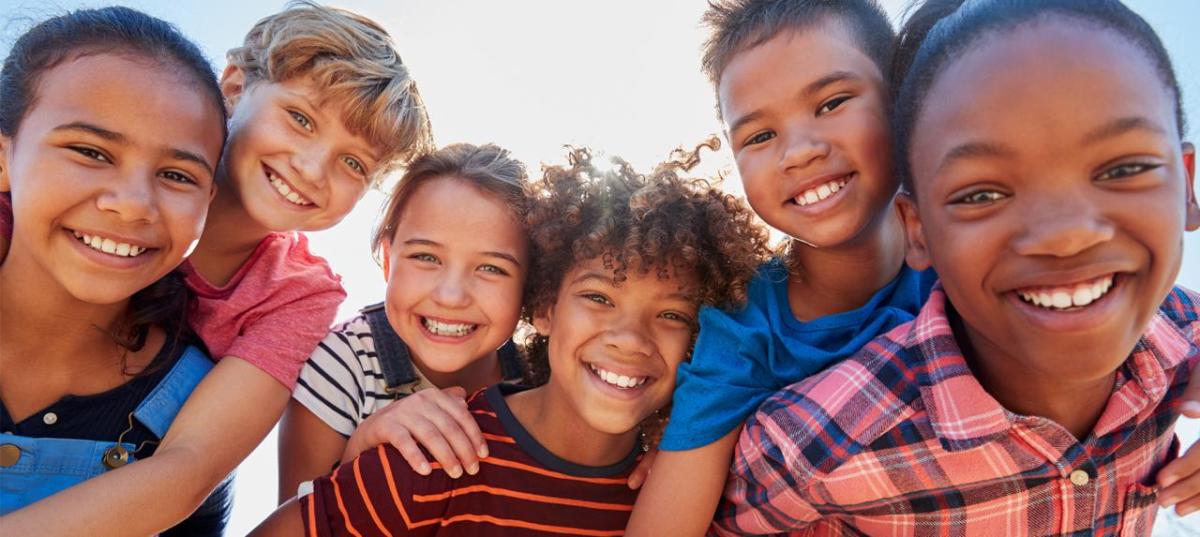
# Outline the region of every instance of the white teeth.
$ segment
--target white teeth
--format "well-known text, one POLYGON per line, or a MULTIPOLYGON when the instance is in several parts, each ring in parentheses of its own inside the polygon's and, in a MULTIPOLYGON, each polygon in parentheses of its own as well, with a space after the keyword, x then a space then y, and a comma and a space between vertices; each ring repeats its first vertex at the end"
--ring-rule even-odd
POLYGON ((422 318, 424 326, 431 332, 437 335, 443 336, 458 337, 464 336, 474 331, 477 325, 457 323, 444 323, 427 318, 422 318))
POLYGON ((121 257, 136 257, 147 249, 134 245, 128 243, 118 242, 112 239, 87 234, 73 230, 72 233, 80 242, 92 248, 103 252, 109 254, 121 257))
POLYGON ((268 172, 267 176, 271 185, 286 199, 294 204, 301 206, 306 206, 314 204, 302 196, 297 192, 292 190, 288 184, 268 172))
POLYGON ((623 389, 627 389, 639 386, 645 383, 648 377, 632 377, 621 375, 599 368, 593 364, 588 364, 591 370, 597 374, 597 376, 607 383, 611 384, 623 389))
POLYGON ((847 180, 843 178, 834 180, 805 191, 794 198, 794 202, 801 206, 811 204, 825 199, 837 192, 844 187, 847 180))
POLYGON ((1039 307, 1060 310, 1086 306, 1098 300, 1106 294, 1112 287, 1112 275, 1108 275, 1093 281, 1077 285, 1030 291, 1017 291, 1018 296, 1023 300, 1039 307))

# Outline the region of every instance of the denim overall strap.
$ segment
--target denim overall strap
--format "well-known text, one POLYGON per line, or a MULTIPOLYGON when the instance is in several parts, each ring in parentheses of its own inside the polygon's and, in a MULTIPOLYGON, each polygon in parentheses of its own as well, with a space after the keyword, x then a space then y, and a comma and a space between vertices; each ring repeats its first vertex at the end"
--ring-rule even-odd
POLYGON ((164 437, 171 424, 187 399, 206 374, 213 368, 213 363, 209 357, 195 347, 189 346, 168 373, 134 411, 134 417, 160 439, 164 437))
POLYGON ((370 327, 376 354, 383 371, 388 393, 395 395, 397 389, 418 379, 407 345, 397 335, 387 318, 383 302, 361 309, 370 327))
MULTIPOLYGON (((19 449, 19 459, 11 466, 0 468, 0 516, 13 511, 108 471, 102 461, 106 450, 113 446, 115 442, 100 442, 89 440, 53 438, 35 438, 5 434, 0 437, 0 449, 19 449)), ((131 453, 136 447, 124 442, 124 447, 131 453)))

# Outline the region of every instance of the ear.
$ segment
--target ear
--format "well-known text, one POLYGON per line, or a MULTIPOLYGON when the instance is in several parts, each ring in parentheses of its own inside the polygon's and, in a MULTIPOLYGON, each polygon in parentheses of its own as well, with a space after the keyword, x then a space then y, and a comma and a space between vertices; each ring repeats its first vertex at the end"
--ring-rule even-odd
POLYGON ((390 241, 384 240, 382 243, 382 270, 385 283, 388 282, 390 275, 390 241))
POLYGON ((895 201, 904 227, 907 247, 906 252, 906 261, 909 266, 918 271, 929 268, 931 263, 916 202, 909 194, 901 192, 896 197, 895 201))
POLYGON ((232 116, 233 109, 246 89, 246 78, 244 70, 231 64, 226 66, 221 76, 220 83, 220 89, 225 100, 228 116, 232 116))
POLYGON ((534 314, 531 320, 532 324, 539 335, 546 337, 550 336, 553 317, 553 305, 545 307, 541 312, 534 314))
POLYGON ((1193 144, 1189 142, 1184 142, 1183 147, 1183 158, 1186 176, 1186 212, 1185 229, 1188 231, 1194 231, 1200 228, 1200 204, 1198 204, 1195 186, 1195 148, 1193 144))
POLYGON ((11 192, 9 173, 10 152, 12 147, 12 139, 7 136, 0 134, 0 192, 11 192))

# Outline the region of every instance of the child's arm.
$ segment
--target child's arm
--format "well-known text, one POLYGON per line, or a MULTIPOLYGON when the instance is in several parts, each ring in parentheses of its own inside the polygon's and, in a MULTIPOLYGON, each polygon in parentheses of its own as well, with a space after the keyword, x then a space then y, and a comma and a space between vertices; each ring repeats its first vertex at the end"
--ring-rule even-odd
POLYGON ((629 537, 671 535, 680 536, 701 536, 709 526, 717 507, 729 470, 731 457, 741 428, 738 428, 711 444, 694 449, 682 451, 663 451, 658 454, 651 471, 637 499, 626 533, 629 537))
POLYGON ((279 481, 278 500, 280 504, 295 496, 300 484, 330 472, 339 460, 347 444, 347 438, 328 424, 293 397, 288 403, 280 424, 278 443, 279 465, 279 481))
POLYGON ((96 536, 150 535, 164 530, 184 519, 200 505, 207 496, 268 433, 278 418, 289 397, 288 390, 270 375, 243 360, 227 358, 220 361, 190 396, 153 456, 88 480, 0 519, 4 535, 74 536, 83 535, 96 536))
POLYGON ((248 537, 296 537, 306 535, 301 516, 299 499, 291 498, 280 506, 265 520, 250 533, 248 537))

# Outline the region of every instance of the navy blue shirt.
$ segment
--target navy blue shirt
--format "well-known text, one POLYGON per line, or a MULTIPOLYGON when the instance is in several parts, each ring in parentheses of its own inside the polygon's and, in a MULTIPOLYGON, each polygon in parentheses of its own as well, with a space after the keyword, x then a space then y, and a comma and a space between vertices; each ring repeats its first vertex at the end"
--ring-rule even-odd
POLYGON ((936 278, 932 270, 919 272, 904 266, 893 280, 879 290, 860 308, 804 322, 795 318, 790 307, 787 287, 788 271, 782 260, 777 258, 763 265, 748 286, 748 304, 734 312, 706 306, 700 311, 700 330, 691 360, 679 366, 671 416, 659 448, 665 450, 691 450, 710 444, 741 425, 768 396, 854 354, 870 341, 897 326, 913 319, 929 295, 936 278))

